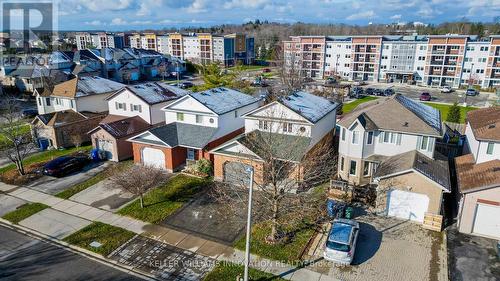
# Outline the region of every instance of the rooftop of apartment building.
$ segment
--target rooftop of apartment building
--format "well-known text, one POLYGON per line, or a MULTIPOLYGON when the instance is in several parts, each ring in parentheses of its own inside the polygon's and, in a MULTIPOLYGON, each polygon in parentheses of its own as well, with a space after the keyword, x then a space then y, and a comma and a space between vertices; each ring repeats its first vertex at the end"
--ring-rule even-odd
POLYGON ((425 42, 432 38, 467 38, 469 42, 489 42, 490 38, 499 38, 500 35, 492 35, 486 38, 482 38, 476 35, 461 35, 457 34, 435 35, 421 35, 417 34, 409 35, 385 35, 381 34, 379 35, 328 35, 324 36, 320 35, 312 35, 290 36, 291 40, 303 38, 323 38, 327 41, 342 42, 342 41, 347 42, 351 41, 354 38, 380 38, 384 41, 418 41, 425 42))

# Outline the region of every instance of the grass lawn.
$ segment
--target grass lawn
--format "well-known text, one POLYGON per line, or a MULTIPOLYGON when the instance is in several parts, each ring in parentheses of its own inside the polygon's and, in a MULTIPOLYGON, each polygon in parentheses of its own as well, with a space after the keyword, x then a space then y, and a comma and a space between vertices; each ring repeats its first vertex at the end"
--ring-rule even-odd
POLYGON ((88 188, 89 187, 94 185, 109 177, 110 175, 110 169, 117 169, 112 172, 118 172, 125 167, 129 166, 134 162, 130 161, 126 161, 115 164, 100 172, 91 178, 83 182, 73 186, 72 187, 61 192, 55 195, 55 196, 60 198, 67 199, 80 192, 88 188))
MULTIPOLYGON (((19 133, 19 134, 23 135, 29 132, 30 130, 30 125, 28 124, 22 123, 16 126, 20 126, 19 133)), ((0 134, 0 143, 3 143, 7 141, 4 134, 0 134)), ((17 136, 17 131, 16 134, 17 136)))
POLYGON ((208 184, 208 180, 192 177, 186 175, 180 174, 168 180, 164 185, 154 188, 144 195, 144 208, 141 208, 139 199, 137 199, 133 202, 125 207, 119 210, 119 214, 128 216, 147 222, 154 223, 158 223, 162 221, 176 210, 181 207, 208 184))
MULTIPOLYGON (((441 112, 441 117, 443 121, 446 121, 447 116, 450 109, 452 105, 446 104, 442 104, 426 102, 424 103, 426 104, 437 109, 441 112)), ((460 108, 460 122, 463 123, 465 122, 466 113, 477 108, 469 106, 465 107, 459 106, 460 108)))
POLYGON ((377 99, 377 97, 369 96, 365 96, 361 98, 349 103, 344 103, 343 106, 343 113, 345 114, 350 112, 351 111, 360 104, 377 99))
POLYGON ((46 205, 41 203, 28 203, 21 206, 15 210, 6 214, 1 218, 3 218, 13 223, 17 224, 21 221, 31 216, 36 213, 41 211, 47 208, 49 208, 50 207, 46 205))
POLYGON ((105 256, 108 255, 120 246, 135 236, 135 233, 118 227, 99 222, 95 222, 91 224, 63 239, 66 242, 86 249, 105 256), (90 243, 94 242, 95 240, 103 245, 97 248, 90 246, 90 243))
POLYGON ((242 65, 238 66, 234 66, 227 68, 230 69, 234 69, 238 68, 242 70, 242 71, 253 70, 260 70, 258 69, 268 68, 268 66, 256 65, 242 65))
MULTIPOLYGON (((314 229, 305 226, 302 228, 297 227, 295 234, 289 241, 272 245, 265 242, 265 238, 270 234, 271 226, 267 223, 258 223, 252 227, 251 252, 260 256, 279 261, 292 263, 298 261, 300 255, 311 237, 314 233, 314 229)), ((245 251, 245 235, 241 239, 236 242, 234 246, 238 249, 245 251)))
MULTIPOLYGON (((244 270, 244 266, 227 262, 225 262, 217 265, 202 281, 232 281, 237 280, 236 277, 239 276, 243 279, 244 270)), ((268 280, 279 281, 286 280, 284 279, 262 271, 251 268, 249 270, 249 280, 256 281, 263 281, 268 280)))
MULTIPOLYGON (((78 148, 75 147, 67 149, 61 150, 50 150, 38 153, 29 157, 28 157, 24 160, 24 164, 27 165, 35 163, 44 162, 51 160, 60 156, 71 154, 80 151, 90 151, 92 148, 91 144, 87 146, 82 146, 78 148)), ((8 171, 16 168, 14 164, 11 164, 4 167, 0 168, 0 173, 5 173, 3 172, 8 171)))

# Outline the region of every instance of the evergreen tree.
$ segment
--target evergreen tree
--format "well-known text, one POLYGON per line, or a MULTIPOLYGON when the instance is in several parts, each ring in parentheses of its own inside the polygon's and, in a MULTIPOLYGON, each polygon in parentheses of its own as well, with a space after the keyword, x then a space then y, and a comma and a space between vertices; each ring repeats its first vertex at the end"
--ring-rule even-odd
POLYGON ((461 110, 456 101, 450 108, 450 109, 447 116, 446 121, 450 122, 459 123, 460 123, 460 112, 461 110))

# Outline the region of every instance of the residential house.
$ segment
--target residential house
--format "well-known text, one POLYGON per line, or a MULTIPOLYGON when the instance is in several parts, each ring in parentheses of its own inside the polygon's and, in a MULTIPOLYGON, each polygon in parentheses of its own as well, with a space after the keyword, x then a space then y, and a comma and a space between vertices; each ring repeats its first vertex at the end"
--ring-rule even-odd
POLYGON ((246 132, 210 151, 214 156, 214 176, 216 180, 232 182, 245 178, 244 174, 246 169, 251 166, 254 168, 255 182, 259 184, 265 184, 265 165, 262 153, 269 153, 271 149, 277 158, 295 164, 288 177, 300 182, 303 178, 301 163, 314 149, 319 147, 326 142, 332 142, 335 128, 337 104, 326 99, 306 92, 298 92, 258 108, 243 115, 246 132), (261 144, 258 140, 262 138, 273 139, 269 143, 261 144), (262 149, 258 146, 272 147, 262 149))
POLYGON ((112 115, 108 115, 105 119, 100 122, 99 125, 88 133, 92 142, 93 147, 98 149, 104 152, 106 159, 117 162, 134 157, 133 154, 132 144, 126 140, 132 136, 140 133, 152 127, 152 126, 139 116, 127 117, 112 115))
POLYGON ((108 111, 108 103, 106 99, 109 95, 124 87, 123 84, 99 77, 95 76, 77 77, 55 85, 52 91, 46 90, 35 90, 34 96, 36 97, 37 105, 39 114, 43 114, 72 109, 78 112, 103 112, 108 111))
POLYGON ((106 100, 107 101, 110 115, 130 117, 135 116, 139 116, 149 124, 165 123, 165 114, 162 110, 167 104, 191 92, 160 82, 148 82, 148 83, 126 86, 120 90, 109 96, 106 100))
POLYGON ((210 90, 189 94, 182 97, 164 107, 165 115, 165 125, 156 127, 129 139, 133 144, 134 162, 152 165, 170 171, 178 170, 190 163, 202 158, 211 159, 210 150, 230 139, 235 137, 243 132, 244 121, 241 115, 259 107, 260 100, 249 95, 227 88, 215 88, 210 90))
POLYGON ((493 107, 489 108, 479 109, 467 113, 467 122, 465 131, 468 154, 456 158, 455 162, 457 173, 458 188, 460 199, 458 218, 458 228, 460 232, 487 237, 495 239, 500 239, 500 107, 493 107))
POLYGON ((31 123, 31 128, 33 136, 36 141, 41 148, 60 148, 69 147, 82 144, 91 141, 87 133, 91 129, 96 127, 106 114, 89 112, 77 112, 72 109, 60 111, 38 115, 31 123))
POLYGON ((450 183, 447 159, 435 151, 436 140, 442 138, 444 131, 442 127, 440 111, 428 106, 398 94, 388 98, 382 98, 360 105, 353 111, 342 117, 338 123, 340 128, 338 178, 356 186, 376 186, 376 207, 379 212, 387 215, 419 222, 423 222, 426 215, 440 215, 442 206, 443 194, 450 192, 450 183))

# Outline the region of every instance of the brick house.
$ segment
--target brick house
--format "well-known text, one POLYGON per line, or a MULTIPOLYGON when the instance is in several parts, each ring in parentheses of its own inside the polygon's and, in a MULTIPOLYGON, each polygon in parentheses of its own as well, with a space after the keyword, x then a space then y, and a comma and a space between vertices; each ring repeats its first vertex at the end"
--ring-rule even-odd
POLYGON ((213 156, 208 152, 213 148, 238 135, 243 131, 244 121, 240 116, 259 107, 260 100, 240 92, 226 88, 217 88, 209 90, 185 95, 164 107, 165 117, 165 125, 157 126, 129 139, 133 143, 134 162, 158 167, 170 171, 175 171, 201 158, 213 160, 213 156))

